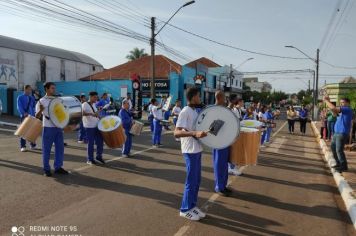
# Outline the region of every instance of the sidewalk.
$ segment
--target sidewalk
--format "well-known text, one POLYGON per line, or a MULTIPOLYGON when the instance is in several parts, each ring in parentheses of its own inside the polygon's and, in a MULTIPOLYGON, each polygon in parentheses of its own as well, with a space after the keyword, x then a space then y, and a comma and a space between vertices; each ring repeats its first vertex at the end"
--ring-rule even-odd
MULTIPOLYGON (((354 191, 353 191, 356 197, 356 156, 356 152, 354 151, 349 151, 345 150, 345 154, 348 162, 348 168, 349 168, 347 172, 343 172, 342 175, 346 179, 350 186, 354 191)), ((317 122, 315 123, 318 130, 320 130, 321 126, 320 122, 317 122)), ((330 146, 331 142, 329 140, 328 142, 324 140, 328 147, 330 148, 330 146)))

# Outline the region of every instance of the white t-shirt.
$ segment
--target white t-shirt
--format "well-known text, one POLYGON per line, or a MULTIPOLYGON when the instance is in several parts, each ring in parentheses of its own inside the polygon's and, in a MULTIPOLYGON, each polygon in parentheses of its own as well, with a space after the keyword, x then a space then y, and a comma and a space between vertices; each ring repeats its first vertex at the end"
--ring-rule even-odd
MULTIPOLYGON (((98 117, 88 116, 83 116, 82 121, 83 119, 83 126, 86 128, 93 128, 97 127, 99 120, 99 118, 98 117)), ((89 102, 84 102, 82 105, 82 109, 83 113, 94 114, 98 110, 95 104, 92 104, 93 110, 88 103, 89 102), (94 113, 93 111, 94 108, 94 113)))
MULTIPOLYGON (((194 125, 196 120, 198 116, 198 112, 194 109, 188 106, 187 106, 182 109, 182 110, 179 115, 177 122, 176 127, 182 128, 187 131, 193 131, 194 125)), ((198 140, 192 137, 182 137, 181 139, 180 137, 181 145, 181 149, 182 153, 198 153, 203 151, 202 147, 198 140)))
POLYGON ((177 113, 179 115, 182 109, 180 107, 174 106, 172 110, 172 115, 176 116, 177 113))
POLYGON ((155 119, 159 120, 163 120, 163 118, 162 109, 158 109, 158 107, 156 106, 152 106, 152 113, 155 119))
POLYGON ((148 107, 148 111, 150 115, 152 115, 152 111, 153 105, 151 103, 148 107))
POLYGON ((44 110, 42 112, 43 117, 42 118, 42 123, 43 127, 56 127, 50 119, 46 119, 49 118, 49 110, 48 108, 50 101, 56 97, 48 96, 43 96, 36 105, 36 114, 40 109, 40 105, 41 103, 44 108, 44 110))

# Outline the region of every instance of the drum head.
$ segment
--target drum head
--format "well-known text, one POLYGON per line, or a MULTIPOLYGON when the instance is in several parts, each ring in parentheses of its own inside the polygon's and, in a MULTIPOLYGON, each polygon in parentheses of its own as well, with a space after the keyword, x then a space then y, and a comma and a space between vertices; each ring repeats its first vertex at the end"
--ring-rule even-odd
POLYGON ((244 121, 240 121, 242 122, 240 123, 242 127, 254 128, 259 127, 263 125, 262 122, 255 120, 242 120, 244 121))
POLYGON ((50 119, 56 127, 61 128, 63 128, 67 126, 69 122, 69 114, 67 108, 64 106, 63 101, 61 98, 56 98, 52 99, 48 107, 49 111, 48 111, 50 119))
POLYGON ((98 129, 101 131, 105 132, 109 132, 116 129, 120 126, 122 122, 120 117, 111 115, 109 116, 104 117, 99 121, 98 125, 98 129))
POLYGON ((236 115, 229 109, 225 107, 221 106, 209 106, 201 111, 195 123, 195 131, 205 131, 212 130, 208 134, 208 136, 201 139, 199 139, 203 144, 209 147, 219 149, 225 148, 231 145, 235 140, 238 136, 240 132, 240 122, 236 115))

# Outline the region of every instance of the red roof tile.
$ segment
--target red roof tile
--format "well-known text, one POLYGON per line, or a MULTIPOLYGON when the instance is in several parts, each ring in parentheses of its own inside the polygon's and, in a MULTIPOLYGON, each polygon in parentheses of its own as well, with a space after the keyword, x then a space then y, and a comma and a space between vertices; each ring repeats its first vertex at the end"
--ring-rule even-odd
MULTIPOLYGON (((151 70, 151 56, 146 56, 136 60, 128 62, 95 74, 94 75, 85 77, 79 80, 110 80, 110 79, 114 80, 127 79, 131 77, 131 75, 136 74, 143 78, 150 78, 151 70)), ((157 78, 162 78, 160 79, 168 78, 170 72, 174 72, 181 73, 181 65, 170 59, 162 55, 155 55, 155 69, 156 67, 155 76, 157 78)))
POLYGON ((212 67, 220 67, 220 65, 209 59, 205 57, 202 57, 198 59, 188 63, 188 64, 184 65, 192 68, 195 68, 197 63, 204 65, 209 68, 212 67))

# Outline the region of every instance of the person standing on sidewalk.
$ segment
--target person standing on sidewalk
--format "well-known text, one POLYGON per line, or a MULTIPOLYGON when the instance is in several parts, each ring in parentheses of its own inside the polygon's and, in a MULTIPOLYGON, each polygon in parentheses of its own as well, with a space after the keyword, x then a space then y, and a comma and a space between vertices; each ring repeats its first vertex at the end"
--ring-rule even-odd
MULTIPOLYGON (((17 98, 17 109, 20 115, 21 123, 28 116, 34 116, 35 114, 35 99, 32 95, 32 89, 30 85, 25 85, 24 89, 24 93, 17 98)), ((26 150, 26 140, 22 138, 20 138, 20 148, 21 152, 25 152, 26 150)), ((36 148, 36 144, 34 143, 30 143, 31 150, 36 148)))
POLYGON ((290 134, 294 134, 294 127, 296 115, 296 113, 293 107, 294 106, 290 106, 287 112, 288 127, 289 131, 290 134))
POLYGON ((327 137, 326 141, 332 140, 331 139, 334 133, 334 128, 336 120, 337 120, 337 116, 330 110, 329 110, 326 115, 327 119, 327 137))
POLYGON ((334 129, 335 132, 332 139, 331 143, 331 147, 336 164, 333 168, 340 173, 348 170, 347 160, 344 151, 344 146, 347 142, 351 127, 351 123, 353 115, 353 112, 350 106, 350 101, 347 97, 340 100, 340 107, 337 107, 330 102, 330 99, 327 95, 324 99, 326 104, 334 114, 339 114, 336 121, 334 129))
POLYGON ((122 103, 122 107, 120 111, 119 112, 119 117, 120 117, 122 121, 122 125, 124 129, 126 137, 126 140, 122 148, 122 157, 126 158, 129 157, 132 145, 132 135, 130 132, 131 128, 133 124, 133 120, 132 115, 130 112, 129 107, 130 105, 129 100, 124 100, 122 103))
POLYGON ((302 135, 305 135, 306 131, 306 127, 308 116, 308 110, 304 107, 306 106, 302 105, 301 110, 299 112, 300 131, 302 135))

